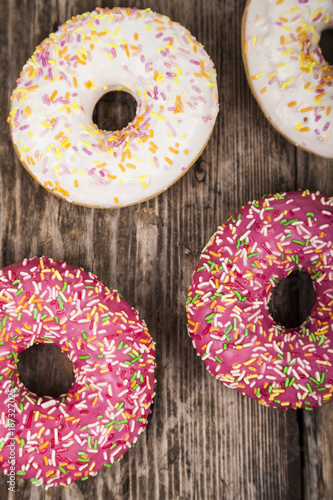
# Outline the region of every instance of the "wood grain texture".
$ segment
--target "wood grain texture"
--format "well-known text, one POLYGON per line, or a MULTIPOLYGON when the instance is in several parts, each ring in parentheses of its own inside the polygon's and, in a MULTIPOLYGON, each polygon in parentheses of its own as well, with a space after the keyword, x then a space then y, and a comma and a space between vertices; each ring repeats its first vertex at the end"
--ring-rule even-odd
MULTIPOLYGON (((191 170, 165 193, 143 204, 112 211, 74 206, 51 195, 36 183, 21 166, 14 152, 6 120, 10 105, 10 96, 20 71, 38 43, 71 16, 96 7, 95 0, 0 0, 2 23, 0 34, 1 83, 0 88, 0 268, 34 255, 46 255, 92 271, 106 284, 117 288, 146 321, 156 343, 157 363, 156 396, 148 428, 122 461, 84 482, 47 490, 34 487, 24 480, 17 480, 15 495, 7 492, 6 478, 0 473, 0 499, 33 500, 156 500, 258 500, 315 500, 332 499, 333 492, 333 404, 309 413, 265 408, 229 389, 209 375, 195 351, 187 334, 185 304, 188 288, 202 249, 219 224, 249 201, 269 192, 307 188, 333 194, 333 162, 315 157, 293 147, 269 125, 251 94, 244 73, 241 54, 241 20, 245 0, 129 0, 125 6, 150 7, 185 25, 203 44, 217 67, 221 107, 216 126, 206 149, 191 170)), ((112 7, 122 2, 101 1, 99 5, 112 7)))

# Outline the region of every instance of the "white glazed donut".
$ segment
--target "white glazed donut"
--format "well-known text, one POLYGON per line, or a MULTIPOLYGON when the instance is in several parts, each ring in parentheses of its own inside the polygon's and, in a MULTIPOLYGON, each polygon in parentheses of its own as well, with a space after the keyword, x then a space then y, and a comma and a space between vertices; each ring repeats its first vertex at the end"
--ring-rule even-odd
POLYGON ((118 207, 140 202, 158 194, 175 182, 193 163, 203 150, 211 134, 218 111, 216 73, 212 62, 203 47, 185 28, 166 17, 151 11, 125 8, 106 9, 85 13, 68 21, 41 43, 24 67, 12 96, 12 105, 9 119, 13 142, 22 163, 40 184, 68 201, 89 206, 118 207), (107 91, 124 89, 137 99, 137 111, 135 119, 122 130, 114 132, 100 130, 92 121, 92 114, 96 103, 107 91))
POLYGON ((248 80, 254 94, 266 116, 282 135, 295 144, 308 151, 327 158, 333 158, 333 69, 325 60, 318 44, 323 31, 333 26, 333 0, 248 0, 243 20, 243 54, 248 80))

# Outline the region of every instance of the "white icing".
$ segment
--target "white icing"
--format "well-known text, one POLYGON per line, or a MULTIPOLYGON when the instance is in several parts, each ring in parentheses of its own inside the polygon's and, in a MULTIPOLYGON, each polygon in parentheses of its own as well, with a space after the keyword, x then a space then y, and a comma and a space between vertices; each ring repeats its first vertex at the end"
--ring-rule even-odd
POLYGON ((185 28, 150 10, 118 9, 99 9, 69 20, 39 46, 24 67, 12 96, 10 119, 13 140, 22 162, 41 184, 69 201, 90 206, 113 207, 136 203, 153 196, 168 188, 187 170, 203 149, 211 133, 218 112, 216 74, 213 64, 205 50, 185 28), (116 137, 114 132, 101 131, 92 122, 92 115, 95 104, 104 93, 117 89, 125 89, 137 99, 137 111, 135 119, 116 137))
POLYGON ((279 3, 275 0, 250 0, 245 13, 245 58, 251 86, 265 114, 277 129, 295 144, 324 157, 333 158, 333 69, 324 59, 318 44, 321 32, 333 26, 333 0, 285 0, 279 3), (305 44, 299 44, 304 37, 305 44))

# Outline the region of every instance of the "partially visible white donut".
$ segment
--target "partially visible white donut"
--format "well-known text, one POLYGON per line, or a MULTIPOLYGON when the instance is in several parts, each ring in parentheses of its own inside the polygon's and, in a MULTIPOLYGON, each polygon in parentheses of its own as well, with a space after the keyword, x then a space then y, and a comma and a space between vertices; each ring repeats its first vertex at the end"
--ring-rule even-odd
POLYGON ((12 96, 12 105, 9 119, 13 142, 22 163, 40 184, 70 202, 97 207, 118 207, 139 202, 154 196, 168 188, 190 167, 203 150, 211 134, 218 111, 216 75, 213 63, 202 46, 185 28, 166 17, 148 10, 117 8, 112 10, 105 8, 85 13, 68 21, 41 43, 24 67, 12 96), (135 119, 121 131, 113 132, 99 130, 92 122, 92 115, 95 104, 106 91, 125 89, 137 99, 137 111, 135 119))
POLYGON ((295 144, 308 151, 327 158, 333 158, 333 69, 324 58, 318 44, 323 30, 333 27, 333 0, 248 0, 243 19, 243 55, 248 79, 253 92, 266 116, 282 135, 295 144))

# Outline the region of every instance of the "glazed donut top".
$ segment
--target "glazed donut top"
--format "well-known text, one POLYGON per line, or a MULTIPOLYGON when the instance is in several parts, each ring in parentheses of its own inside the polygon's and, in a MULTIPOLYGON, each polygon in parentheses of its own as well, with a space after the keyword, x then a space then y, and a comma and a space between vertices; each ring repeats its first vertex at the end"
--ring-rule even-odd
POLYGON ((187 304, 189 333, 199 354, 205 362, 210 373, 217 377, 229 386, 265 405, 279 406, 285 409, 302 407, 310 409, 331 401, 333 393, 333 197, 317 193, 299 191, 266 196, 244 207, 219 228, 203 251, 198 265, 195 270, 187 304), (268 305, 273 289, 280 280, 286 277, 296 268, 311 275, 316 292, 316 301, 310 314, 304 323, 297 328, 288 328, 276 323, 268 312, 268 305))
POLYGON ((295 144, 309 151, 328 158, 333 158, 333 100, 332 67, 326 62, 318 45, 322 31, 333 26, 333 0, 328 0, 250 0, 245 11, 243 23, 243 48, 244 60, 250 85, 265 114, 275 127, 286 137, 295 144))
POLYGON ((16 474, 39 485, 44 482, 48 485, 68 484, 77 479, 84 480, 121 457, 133 444, 146 425, 154 392, 155 355, 153 342, 142 319, 117 292, 106 287, 92 274, 75 267, 43 257, 29 259, 0 270, 0 465, 8 474, 10 466, 8 441, 16 440, 16 474), (29 391, 18 378, 17 367, 18 354, 36 342, 58 345, 74 364, 75 381, 67 393, 59 398, 39 397, 29 391), (11 387, 16 388, 15 437, 7 426, 8 392, 11 387))
POLYGON ((184 27, 149 9, 145 10, 118 8, 111 10, 105 8, 85 13, 68 21, 41 43, 24 67, 12 96, 12 106, 9 119, 14 144, 22 163, 43 186, 69 201, 85 205, 104 207, 115 207, 136 203, 160 193, 176 181, 196 159, 207 143, 218 112, 216 73, 212 62, 203 47, 184 27), (103 94, 112 90, 126 90, 137 99, 137 112, 134 121, 120 131, 112 132, 101 130, 91 121, 95 104, 103 94))

